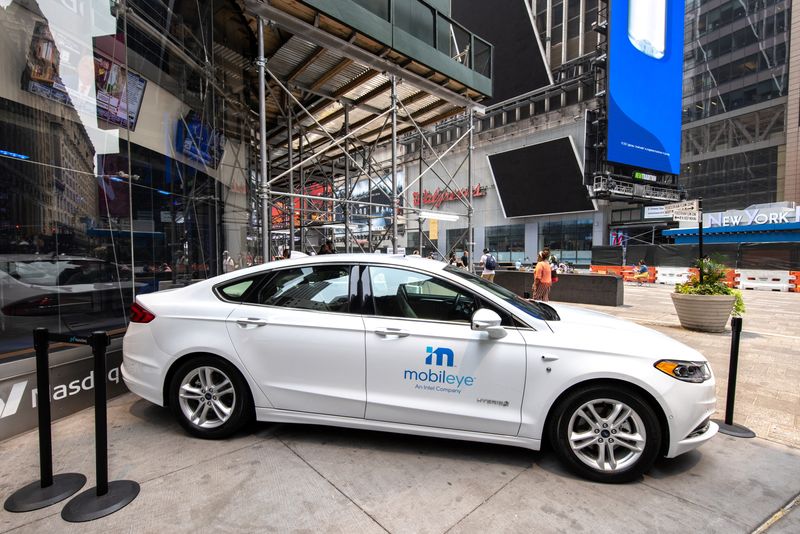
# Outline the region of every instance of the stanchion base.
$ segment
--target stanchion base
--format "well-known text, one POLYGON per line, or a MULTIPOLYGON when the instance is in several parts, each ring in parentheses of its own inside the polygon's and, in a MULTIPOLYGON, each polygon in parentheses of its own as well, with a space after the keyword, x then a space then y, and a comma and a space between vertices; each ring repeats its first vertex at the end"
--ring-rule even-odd
POLYGON ((748 428, 738 424, 733 424, 729 425, 720 420, 713 420, 718 424, 720 433, 741 438, 755 438, 756 434, 748 428))
POLYGON ((84 475, 76 473, 64 473, 53 476, 53 485, 43 488, 40 480, 35 481, 18 490, 5 500, 4 509, 10 512, 27 512, 43 508, 57 503, 69 497, 81 489, 85 484, 87 479, 84 475))
POLYGON ((70 522, 84 522, 94 520, 111 514, 121 509, 134 500, 140 491, 140 485, 134 481, 124 480, 119 480, 108 483, 108 492, 104 495, 98 497, 96 487, 86 490, 69 501, 62 511, 61 515, 64 520, 70 522))

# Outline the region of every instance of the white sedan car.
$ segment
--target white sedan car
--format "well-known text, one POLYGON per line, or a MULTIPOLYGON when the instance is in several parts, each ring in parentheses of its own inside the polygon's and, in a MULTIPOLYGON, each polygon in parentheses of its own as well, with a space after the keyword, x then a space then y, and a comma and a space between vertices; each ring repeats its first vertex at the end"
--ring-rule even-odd
POLYGON ((513 445, 538 450, 547 440, 566 465, 585 478, 605 482, 627 482, 640 476, 660 454, 672 458, 697 447, 715 435, 718 427, 709 420, 715 409, 715 383, 707 361, 699 352, 655 331, 607 315, 565 306, 531 302, 465 271, 432 260, 361 254, 320 256, 279 261, 223 275, 180 289, 139 296, 132 308, 131 322, 124 340, 123 377, 130 390, 153 403, 169 406, 188 433, 205 438, 225 438, 251 420, 332 425, 513 445))

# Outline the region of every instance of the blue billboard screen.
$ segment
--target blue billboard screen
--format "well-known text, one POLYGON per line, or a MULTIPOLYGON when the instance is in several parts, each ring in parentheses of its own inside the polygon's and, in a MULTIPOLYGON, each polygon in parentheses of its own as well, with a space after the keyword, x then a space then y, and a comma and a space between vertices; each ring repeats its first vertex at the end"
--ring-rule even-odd
POLYGON ((608 94, 608 140, 607 157, 609 161, 639 168, 676 174, 680 171, 681 110, 683 68, 684 2, 675 0, 612 0, 610 6, 608 94))

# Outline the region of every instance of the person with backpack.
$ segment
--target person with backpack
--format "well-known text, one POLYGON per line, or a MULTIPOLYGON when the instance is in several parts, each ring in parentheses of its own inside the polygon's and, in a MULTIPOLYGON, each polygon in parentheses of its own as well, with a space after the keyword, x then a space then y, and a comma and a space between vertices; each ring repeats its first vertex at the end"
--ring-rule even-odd
POLYGON ((497 261, 490 252, 489 249, 484 249, 483 254, 480 259, 480 264, 483 268, 481 276, 482 278, 492 282, 494 281, 495 273, 497 266, 497 261))

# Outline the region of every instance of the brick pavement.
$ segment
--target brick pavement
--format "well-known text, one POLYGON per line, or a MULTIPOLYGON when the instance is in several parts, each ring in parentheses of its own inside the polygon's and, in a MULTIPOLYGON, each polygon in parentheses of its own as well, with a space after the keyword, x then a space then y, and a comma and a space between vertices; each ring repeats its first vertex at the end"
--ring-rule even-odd
MULTIPOLYGON (((800 294, 757 291, 745 291, 743 295, 747 309, 743 317, 743 332, 741 341, 734 421, 752 429, 759 437, 800 449, 800 294)), ((717 380, 717 418, 723 418, 727 385, 730 344, 730 329, 725 333, 714 334, 689 331, 681 328, 670 297, 672 287, 657 285, 635 286, 626 284, 624 305, 620 307, 589 305, 577 305, 631 320, 658 330, 702 352, 710 361, 717 380)))

